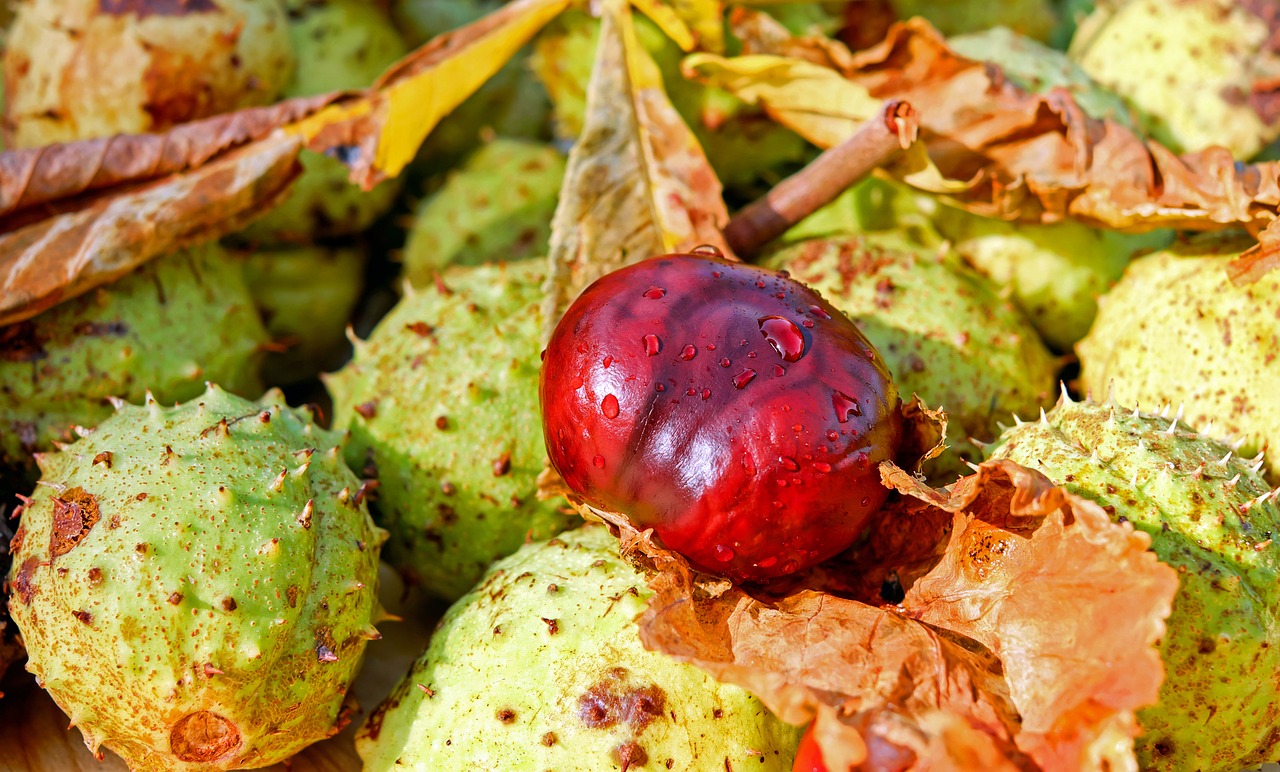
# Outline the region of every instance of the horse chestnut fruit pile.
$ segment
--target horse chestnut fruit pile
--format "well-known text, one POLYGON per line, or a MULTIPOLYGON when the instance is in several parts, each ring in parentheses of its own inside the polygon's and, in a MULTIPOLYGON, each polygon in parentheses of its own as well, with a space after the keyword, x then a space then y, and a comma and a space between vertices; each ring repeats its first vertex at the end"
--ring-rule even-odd
POLYGON ((744 582, 782 576, 825 560, 852 545, 886 498, 876 465, 894 455, 902 433, 897 390, 879 355, 853 324, 812 290, 783 273, 727 261, 701 247, 698 254, 660 256, 625 267, 596 281, 579 296, 559 322, 546 349, 540 388, 546 444, 551 462, 573 492, 595 508, 624 514, 637 528, 652 528, 661 541, 702 569, 744 582))

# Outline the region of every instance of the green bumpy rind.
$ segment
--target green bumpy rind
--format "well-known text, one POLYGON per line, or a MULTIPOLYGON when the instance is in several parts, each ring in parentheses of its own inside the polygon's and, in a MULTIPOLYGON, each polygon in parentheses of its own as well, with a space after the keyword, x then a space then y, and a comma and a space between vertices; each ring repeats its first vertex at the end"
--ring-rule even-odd
POLYGON ((11 611, 29 650, 29 669, 81 731, 91 751, 102 744, 119 754, 133 769, 214 770, 260 767, 281 761, 332 733, 368 640, 376 638, 378 548, 382 539, 358 493, 361 485, 342 460, 339 434, 318 429, 306 412, 289 408, 275 391, 256 403, 210 386, 200 397, 170 409, 149 398, 145 406, 127 406, 63 452, 41 456, 43 479, 25 510, 9 577, 11 611))
POLYGON ((300 246, 255 250, 245 258, 245 277, 268 332, 275 344, 263 363, 263 378, 271 385, 290 384, 313 377, 322 371, 338 366, 349 349, 345 331, 363 286, 366 253, 359 247, 300 246))
POLYGON ((552 146, 531 141, 499 138, 479 148, 461 167, 450 174, 441 189, 423 202, 415 217, 404 251, 405 278, 416 287, 431 286, 434 274, 448 265, 467 265, 524 259, 546 254, 551 224, 565 170, 565 157, 552 146))
POLYGON ((1011 414, 1030 415, 1051 402, 1055 383, 1056 363, 1029 323, 1012 304, 1000 297, 992 284, 951 256, 942 256, 885 232, 805 240, 767 258, 768 267, 788 270, 793 277, 816 290, 851 319, 883 356, 905 400, 915 393, 932 407, 944 407, 949 417, 948 440, 951 447, 928 471, 938 477, 964 469, 962 459, 976 460, 981 454, 967 439, 989 440, 998 434, 1000 422, 1009 422, 1011 414))
POLYGON ((1226 268, 1253 239, 1210 236, 1196 238, 1135 261, 1112 291, 1101 299, 1097 321, 1078 346, 1084 387, 1098 397, 1111 393, 1117 401, 1153 410, 1167 404, 1198 426, 1214 425, 1216 434, 1245 438, 1247 453, 1268 450, 1267 472, 1280 483, 1280 447, 1280 303, 1280 274, 1266 274, 1253 283, 1235 285, 1226 268))
POLYGON ((351 431, 348 458, 352 468, 379 479, 377 511, 390 534, 385 559, 432 594, 452 601, 469 590, 493 561, 514 552, 527 538, 546 538, 571 525, 578 516, 564 513, 564 500, 538 501, 536 479, 546 464, 538 394, 545 260, 532 260, 511 264, 456 268, 443 274, 442 286, 416 291, 410 290, 365 342, 356 344, 353 361, 326 381, 335 407, 335 426, 351 431))
POLYGON ((1274 739, 1280 732, 1280 684, 1273 675, 1280 670, 1280 544, 1280 507, 1253 465, 1233 454, 1226 444, 1193 431, 1187 424, 1107 404, 1062 402, 1043 418, 1009 429, 988 451, 989 458, 1007 458, 1039 471, 1071 491, 1100 503, 1117 519, 1122 518, 1151 535, 1154 552, 1178 571, 1181 583, 1160 649, 1167 673, 1158 704, 1137 713, 1144 732, 1136 744, 1142 769, 1232 771, 1280 759, 1274 739))
MULTIPOLYGON (((284 88, 284 98, 310 96, 338 90, 368 88, 384 70, 409 51, 407 45, 389 16, 375 3, 361 0, 294 0, 289 15, 289 32, 298 63, 292 81, 284 88)), ((316 239, 354 234, 364 230, 391 207, 400 188, 400 182, 388 179, 367 192, 349 181, 349 170, 340 160, 304 150, 300 158, 304 169, 285 201, 241 232, 241 239, 262 244, 307 243, 316 239)))
POLYGON ((642 647, 635 621, 651 594, 642 575, 619 558, 617 542, 603 526, 588 525, 545 542, 529 545, 493 566, 482 583, 449 610, 424 653, 408 676, 360 730, 356 743, 367 770, 545 770, 582 772, 629 767, 635 769, 790 771, 800 730, 781 722, 743 688, 718 682, 695 667, 642 647))
POLYGON ((1194 152, 1213 145, 1225 146, 1236 159, 1247 159, 1280 134, 1274 98, 1265 97, 1265 91, 1280 75, 1280 56, 1270 43, 1280 25, 1280 19, 1267 12, 1268 4, 1239 3, 1234 0, 1130 0, 1124 3, 1103 3, 1079 25, 1068 53, 1098 82, 1125 98, 1134 108, 1149 134, 1176 152, 1194 152), (1263 86, 1263 92, 1255 93, 1255 86, 1263 86))
POLYGON ((939 203, 931 221, 964 260, 1007 291, 1044 340, 1060 351, 1067 351, 1087 333, 1097 314, 1098 300, 1120 278, 1134 253, 1164 247, 1173 239, 1170 230, 1160 230, 1145 234, 1129 234, 1093 228, 1071 221, 1045 225, 1008 222, 974 215, 939 203))
POLYGON ((73 426, 91 427, 112 414, 108 396, 140 403, 148 388, 163 402, 183 401, 201 393, 206 380, 221 383, 230 391, 254 397, 262 392, 258 372, 267 336, 244 282, 241 267, 217 246, 210 244, 157 258, 116 282, 65 302, 28 321, 0 328, 0 466, 16 469, 18 478, 35 479, 31 452, 52 450, 54 441, 71 441, 73 426))

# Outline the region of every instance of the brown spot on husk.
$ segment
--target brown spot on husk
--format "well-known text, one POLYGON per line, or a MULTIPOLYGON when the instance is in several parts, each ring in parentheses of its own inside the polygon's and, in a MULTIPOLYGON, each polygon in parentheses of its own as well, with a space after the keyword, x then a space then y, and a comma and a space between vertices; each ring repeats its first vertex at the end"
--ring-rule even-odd
POLYGON ((616 747, 612 753, 614 760, 621 766, 621 772, 625 772, 631 768, 644 766, 648 761, 647 752, 635 742, 625 742, 616 747))
POLYGON ((78 487, 73 487, 52 499, 54 510, 54 521, 50 541, 50 554, 55 558, 68 553, 84 538, 101 517, 96 498, 91 494, 78 487))
POLYGON ((183 761, 193 763, 209 763, 224 759, 232 755, 241 745, 241 735, 235 724, 223 717, 208 711, 199 711, 187 715, 173 725, 170 736, 170 750, 173 755, 183 761))
POLYGON ((43 347, 43 342, 37 334, 35 323, 29 322, 21 322, 0 328, 0 360, 11 362, 29 362, 45 358, 47 355, 43 347))
POLYGON ((11 555, 15 554, 21 550, 25 540, 25 526, 20 524, 12 539, 9 546, 9 554, 11 555))
POLYGON ((30 603, 35 590, 32 580, 34 572, 39 565, 39 560, 32 556, 22 563, 12 582, 12 589, 14 596, 18 597, 23 603, 30 603))
POLYGON ((589 728, 610 728, 620 723, 628 725, 639 735, 650 723, 664 715, 665 703, 665 692, 656 685, 633 686, 623 682, 628 672, 620 667, 609 671, 608 676, 592 685, 578 700, 578 717, 589 728))

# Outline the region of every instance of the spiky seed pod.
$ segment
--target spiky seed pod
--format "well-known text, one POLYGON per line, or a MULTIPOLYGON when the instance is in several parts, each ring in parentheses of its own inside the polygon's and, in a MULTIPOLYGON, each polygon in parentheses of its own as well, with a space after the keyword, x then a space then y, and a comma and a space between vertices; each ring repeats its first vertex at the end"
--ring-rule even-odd
POLYGON ((1007 430, 987 452, 990 458, 1007 458, 1040 471, 1072 492, 1096 501, 1114 515, 1151 534, 1154 552, 1178 571, 1181 583, 1160 649, 1167 673, 1158 704, 1138 712, 1145 733, 1136 742, 1141 768, 1163 770, 1235 770, 1280 759, 1274 739, 1280 728, 1280 685, 1272 675, 1280 669, 1280 548, 1280 503, 1250 462, 1233 453, 1227 444, 1198 433, 1175 415, 1165 419, 1108 403, 1074 403, 1063 400, 1042 418, 1007 430))
MULTIPOLYGON (((1112 390, 1117 401, 1153 409, 1167 404, 1181 411, 1194 426, 1214 423, 1222 434, 1245 438, 1244 452, 1280 449, 1280 366, 1280 275, 1273 273, 1243 287, 1231 283, 1226 266, 1254 240, 1243 237, 1211 236, 1197 238, 1135 261, 1115 288, 1101 299, 1097 321, 1079 345, 1083 385, 1098 396, 1112 390)), ((1271 477, 1280 483, 1280 454, 1269 453, 1265 463, 1271 477)))
POLYGON ((546 262, 535 260, 511 264, 457 268, 444 274, 438 287, 408 293, 375 330, 367 342, 357 343, 353 361, 326 381, 335 407, 335 426, 352 432, 347 456, 352 467, 379 478, 377 510, 391 534, 386 559, 433 595, 453 600, 469 590, 492 561, 515 551, 525 540, 550 537, 577 519, 563 512, 564 500, 538 501, 535 482, 545 463, 538 395, 542 288, 546 262))
POLYGON ((938 203, 931 219, 938 232, 948 239, 956 253, 1006 291, 1046 341, 1059 351, 1067 351, 1087 333, 1096 315, 1098 298, 1111 288, 1135 254, 1165 246, 1173 239, 1168 229, 1145 234, 1128 234, 1093 228, 1071 221, 1045 225, 1008 222, 976 215, 938 203))
POLYGON ((345 330, 362 289, 366 254, 361 247, 303 246, 256 250, 246 255, 244 265, 246 282, 276 348, 281 350, 269 352, 263 364, 263 379, 270 385, 291 384, 314 376, 339 364, 349 350, 345 330))
POLYGON ((930 471, 937 476, 963 470, 962 459, 975 459, 981 454, 967 439, 989 440, 999 433, 998 423, 1013 413, 1033 414, 1052 399, 1056 363, 1026 319, 981 276, 969 270, 953 256, 941 256, 885 232, 802 241, 768 257, 767 264, 818 290, 829 302, 849 316, 883 356, 905 401, 914 393, 933 407, 944 406, 950 419, 948 438, 952 447, 930 471))
POLYGON ((22 0, 18 4, 5 55, 6 103, 5 132, 10 147, 24 148, 114 134, 160 131, 180 123, 249 106, 272 103, 293 72, 294 60, 280 0, 194 0, 179 3, 148 0, 105 2, 98 0, 22 0))
POLYGON ((205 380, 216 380, 234 392, 256 397, 261 391, 258 370, 267 336, 243 280, 241 269, 223 250, 211 244, 159 257, 118 281, 61 304, 28 321, 0 328, 0 466, 16 468, 19 479, 34 479, 33 452, 53 450, 55 441, 72 441, 74 426, 91 427, 111 414, 110 396, 140 403, 149 387, 165 403, 181 400, 200 394, 205 380))
POLYGON ((602 526, 590 525, 524 548, 493 566, 479 586, 449 609, 422 657, 388 700, 370 717, 357 736, 357 749, 370 772, 394 769, 553 769, 574 772, 621 768, 790 771, 800 731, 774 718, 758 700, 739 687, 719 683, 699 669, 643 647, 634 621, 651 594, 643 575, 619 558, 616 540, 602 526))
POLYGON ((379 545, 385 535, 373 525, 366 508, 348 495, 360 482, 342 462, 338 434, 319 429, 306 411, 289 409, 277 391, 254 403, 211 386, 199 398, 169 409, 149 398, 145 406, 128 406, 62 452, 41 456, 42 482, 25 512, 9 579, 12 614, 29 649, 29 668, 81 731, 91 751, 105 744, 135 769, 210 770, 250 768, 273 764, 333 733, 343 701, 374 630, 379 545))
POLYGON ((1239 3, 1232 0, 1132 0, 1103 3, 1080 23, 1068 52, 1095 80, 1125 98, 1135 108, 1150 135, 1177 152, 1193 152, 1215 144, 1226 147, 1237 158, 1248 158, 1280 134, 1276 100, 1270 86, 1280 74, 1280 55, 1271 42, 1280 24, 1272 3, 1239 3))
POLYGON ((551 224, 565 170, 565 157, 551 145, 519 140, 497 138, 472 154, 462 166, 450 174, 441 189, 423 202, 416 215, 404 250, 405 278, 417 287, 431 286, 435 272, 451 264, 474 265, 487 262, 512 261, 546 254, 551 224))
MULTIPOLYGON (((367 88, 389 66, 406 53, 409 48, 388 15, 377 4, 363 0, 289 0, 288 29, 298 65, 292 79, 284 88, 283 97, 300 97, 347 89, 367 88)), ((239 239, 260 244, 309 243, 317 239, 354 234, 365 229, 390 208, 401 186, 398 180, 386 180, 367 192, 348 181, 349 171, 338 159, 304 150, 300 157, 304 173, 294 182, 292 191, 282 203, 243 231, 239 239)))

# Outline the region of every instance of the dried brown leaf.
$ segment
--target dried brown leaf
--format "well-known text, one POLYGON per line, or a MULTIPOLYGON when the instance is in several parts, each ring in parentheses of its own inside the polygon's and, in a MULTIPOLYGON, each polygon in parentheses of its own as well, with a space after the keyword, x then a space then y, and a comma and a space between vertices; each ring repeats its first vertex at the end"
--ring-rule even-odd
POLYGON ((744 52, 793 58, 832 69, 876 99, 902 98, 921 107, 922 136, 934 163, 949 179, 976 182, 951 194, 956 201, 976 213, 1008 219, 1051 222, 1071 217, 1096 225, 1131 230, 1170 227, 1211 230, 1240 224, 1259 229, 1275 218, 1280 202, 1280 163, 1237 164, 1222 147, 1179 156, 1155 142, 1144 141, 1128 128, 1086 115, 1068 91, 1058 88, 1040 96, 1026 93, 1005 79, 999 68, 952 53, 942 36, 920 18, 894 25, 883 42, 855 54, 836 41, 819 38, 794 38, 763 14, 741 11, 733 15, 735 33, 744 40, 744 52))
POLYGON ((0 234, 0 326, 31 317, 61 301, 118 278, 157 255, 234 232, 266 211, 285 191, 300 170, 297 160, 301 142, 295 137, 277 134, 226 154, 194 170, 170 176, 123 191, 108 191, 83 201, 72 211, 17 227, 0 234))
POLYGON ((596 62, 588 89, 587 111, 583 132, 571 152, 552 229, 546 312, 548 333, 573 298, 594 279, 641 259, 710 243, 731 257, 720 230, 729 222, 719 183, 698 142, 669 101, 656 64, 637 40, 627 4, 611 1, 604 4, 596 62))
POLYGON ((342 97, 340 92, 289 100, 271 106, 247 109, 178 126, 162 134, 123 135, 0 153, 0 223, 16 211, 116 186, 150 180, 203 165, 215 156, 230 149, 264 137, 275 129, 311 114, 342 97))
POLYGON ((789 585, 748 591, 690 569, 686 562, 612 516, 622 535, 624 553, 651 570, 655 595, 640 623, 644 643, 752 690, 783 719, 797 724, 817 719, 815 734, 831 769, 1064 769, 1133 768, 1131 737, 1138 731, 1132 711, 1153 701, 1164 672, 1155 647, 1176 590, 1176 574, 1148 551, 1149 539, 1128 524, 1114 525, 1100 509, 1057 488, 1037 473, 1007 462, 986 464, 948 489, 933 490, 894 465, 882 465, 884 479, 903 493, 864 545, 789 585), (890 573, 905 591, 901 604, 887 604, 863 572, 880 581, 890 573))

